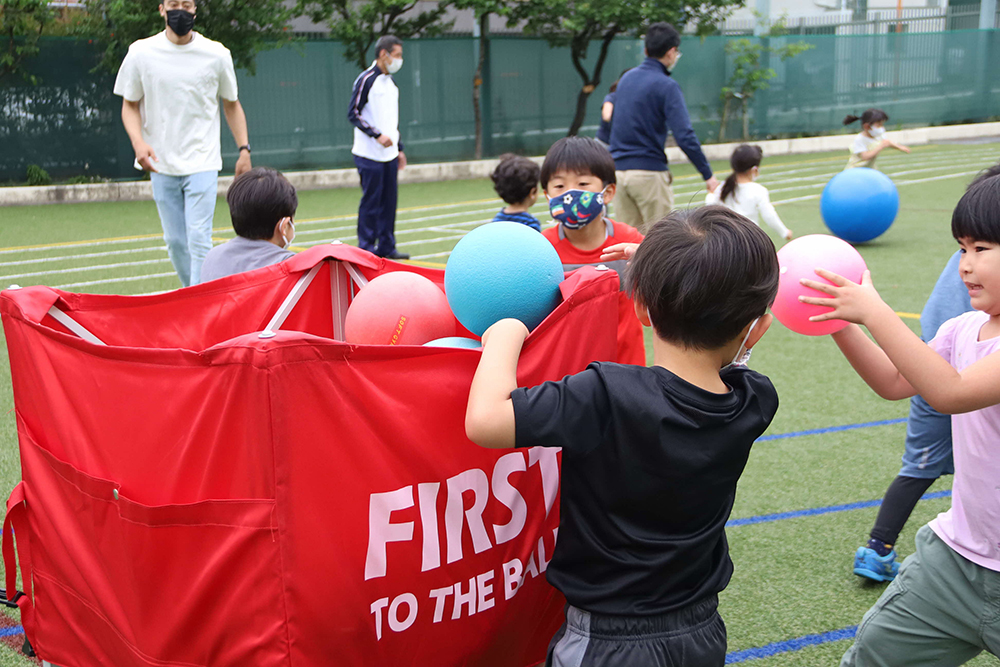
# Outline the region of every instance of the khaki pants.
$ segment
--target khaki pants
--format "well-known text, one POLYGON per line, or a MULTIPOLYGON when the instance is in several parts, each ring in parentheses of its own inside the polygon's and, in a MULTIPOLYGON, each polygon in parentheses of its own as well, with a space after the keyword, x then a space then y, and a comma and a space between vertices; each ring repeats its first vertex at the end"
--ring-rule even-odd
POLYGON ((645 234, 652 225, 667 215, 673 208, 672 174, 669 170, 661 171, 627 170, 616 172, 617 187, 614 205, 617 220, 628 224, 638 229, 645 234))
POLYGON ((952 667, 963 664, 985 650, 1000 656, 1000 573, 977 565, 965 559, 953 550, 926 525, 916 534, 916 552, 905 560, 898 574, 876 603, 865 615, 858 628, 854 644, 843 657, 840 667, 952 667))

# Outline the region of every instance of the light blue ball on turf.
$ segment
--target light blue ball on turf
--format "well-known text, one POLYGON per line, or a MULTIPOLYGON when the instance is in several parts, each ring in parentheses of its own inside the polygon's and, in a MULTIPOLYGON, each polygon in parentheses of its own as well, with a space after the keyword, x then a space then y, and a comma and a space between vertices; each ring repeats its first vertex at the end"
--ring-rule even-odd
POLYGON ((834 235, 851 243, 861 243, 872 240, 885 232, 895 220, 899 207, 899 196, 895 185, 888 176, 874 169, 860 167, 846 170, 832 177, 823 190, 820 205, 823 221, 834 235))
POLYGON ((534 329, 561 301, 559 286, 564 277, 562 264, 554 247, 544 236, 524 225, 510 222, 494 222, 476 228, 460 240, 449 257, 445 271, 445 292, 452 311, 461 324, 479 337, 493 324, 503 318, 517 318, 530 330, 534 329))

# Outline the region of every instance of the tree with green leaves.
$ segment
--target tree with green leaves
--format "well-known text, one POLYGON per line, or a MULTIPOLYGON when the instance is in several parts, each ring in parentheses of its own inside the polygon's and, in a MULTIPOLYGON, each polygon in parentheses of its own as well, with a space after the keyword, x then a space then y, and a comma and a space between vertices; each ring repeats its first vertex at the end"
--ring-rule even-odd
POLYGON ((483 115, 481 102, 484 79, 484 69, 487 65, 489 54, 489 23, 490 15, 494 14, 502 16, 507 14, 509 6, 509 0, 454 0, 454 6, 458 9, 472 9, 476 20, 479 26, 479 38, 477 66, 473 76, 472 95, 475 131, 475 159, 480 159, 483 154, 483 115))
MULTIPOLYGON (((221 43, 231 51, 235 67, 254 72, 256 53, 279 46, 292 40, 286 25, 295 14, 282 0, 198 0, 195 30, 209 38, 221 43)), ((158 0, 85 0, 86 15, 76 28, 80 36, 97 39, 104 49, 100 67, 109 71, 117 71, 131 43, 158 33, 164 29, 164 21, 157 10, 158 0)))
POLYGON ((5 0, 0 6, 0 49, 0 81, 16 78, 20 78, 37 84, 35 77, 28 73, 24 63, 38 52, 38 41, 47 27, 51 24, 54 18, 48 6, 47 0, 5 0))
POLYGON ((770 87, 769 81, 776 76, 775 69, 765 66, 764 60, 773 56, 785 61, 813 48, 813 44, 801 41, 779 46, 771 46, 770 38, 784 36, 787 32, 784 19, 779 19, 770 29, 759 38, 740 38, 727 41, 725 47, 726 54, 733 58, 733 71, 726 85, 721 90, 720 97, 722 108, 719 136, 719 142, 723 141, 734 102, 738 100, 740 104, 743 140, 750 140, 749 123, 749 111, 757 93, 770 87))
POLYGON ((316 23, 328 25, 331 37, 340 41, 346 46, 344 56, 348 61, 356 64, 363 70, 370 65, 367 59, 368 51, 381 35, 391 34, 403 40, 419 36, 434 36, 450 28, 453 23, 443 21, 449 2, 442 0, 434 8, 403 18, 416 7, 419 0, 304 0, 299 0, 295 13, 307 16, 316 23))
POLYGON ((617 36, 641 31, 648 24, 659 21, 666 21, 681 27, 694 22, 700 34, 705 34, 735 7, 740 6, 744 0, 715 0, 694 4, 687 0, 578 0, 520 0, 513 4, 508 16, 508 24, 513 25, 523 21, 525 34, 541 36, 553 47, 569 47, 573 65, 582 81, 575 112, 568 134, 575 136, 584 122, 587 100, 600 83, 603 67, 611 44, 617 36), (599 42, 598 57, 589 71, 585 64, 592 42, 599 42))

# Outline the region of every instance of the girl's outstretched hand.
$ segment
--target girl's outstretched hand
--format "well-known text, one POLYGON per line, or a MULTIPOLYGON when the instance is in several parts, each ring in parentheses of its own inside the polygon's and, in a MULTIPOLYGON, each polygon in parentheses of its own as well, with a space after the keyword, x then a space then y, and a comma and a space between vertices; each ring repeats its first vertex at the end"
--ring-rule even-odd
POLYGON ((622 243, 605 247, 599 261, 615 261, 623 259, 630 260, 634 255, 639 245, 638 243, 622 243))
POLYGON ((819 322, 835 319, 839 319, 858 324, 866 324, 869 319, 887 307, 875 289, 871 279, 870 271, 865 270, 860 284, 855 283, 839 275, 824 269, 816 269, 815 273, 833 284, 807 279, 800 280, 802 285, 828 295, 830 297, 816 297, 800 295, 798 300, 804 303, 831 308, 832 311, 810 317, 810 321, 819 322))

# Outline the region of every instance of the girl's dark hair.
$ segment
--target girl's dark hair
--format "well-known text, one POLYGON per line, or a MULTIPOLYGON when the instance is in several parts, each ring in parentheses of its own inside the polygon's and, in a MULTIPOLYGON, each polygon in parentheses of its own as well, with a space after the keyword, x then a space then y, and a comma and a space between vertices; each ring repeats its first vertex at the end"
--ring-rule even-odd
POLYGON ((1000 244, 1000 165, 996 165, 977 177, 968 188, 954 210, 952 220, 952 235, 957 240, 963 238, 1000 244))
POLYGON ((653 328, 660 338, 687 347, 703 350, 718 349, 730 343, 755 319, 763 315, 774 300, 778 288, 779 266, 774 245, 766 233, 745 217, 723 206, 707 206, 687 211, 676 210, 654 225, 639 247, 631 262, 626 280, 631 296, 648 309, 653 328))
POLYGON ((616 183, 614 160, 608 150, 593 138, 576 136, 569 136, 556 141, 550 148, 546 155, 541 168, 540 179, 542 188, 546 190, 549 180, 553 174, 561 170, 582 174, 590 174, 601 179, 605 185, 616 183))
POLYGON ((228 190, 226 197, 234 229, 238 236, 250 239, 269 239, 274 235, 276 224, 284 217, 294 218, 298 202, 295 188, 279 171, 265 167, 256 167, 234 179, 228 190))
POLYGON ((727 178, 723 184, 721 192, 720 199, 723 201, 729 196, 734 194, 737 186, 737 175, 745 172, 754 167, 758 167, 761 163, 763 152, 759 146, 753 146, 744 144, 737 147, 732 154, 730 160, 730 164, 733 171, 727 178))
POLYGON ((843 121, 843 125, 848 125, 856 121, 860 120, 863 126, 880 122, 884 122, 888 121, 889 117, 883 110, 876 108, 869 108, 862 113, 860 117, 852 115, 847 115, 843 121))
POLYGON ((613 82, 609 88, 609 93, 613 93, 616 92, 619 83, 624 74, 628 72, 631 68, 625 68, 621 73, 617 79, 613 82))
POLYGON ((528 158, 509 153, 500 156, 500 162, 491 175, 495 191, 507 204, 518 204, 524 201, 530 194, 532 189, 537 187, 539 179, 540 169, 536 163, 528 158))

